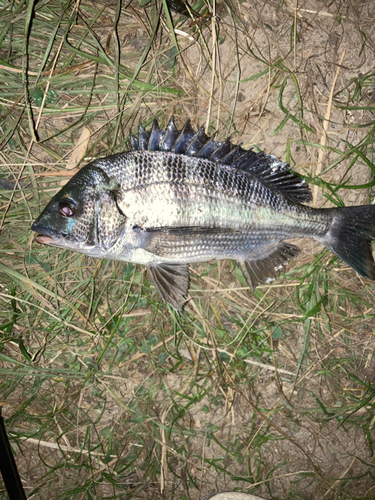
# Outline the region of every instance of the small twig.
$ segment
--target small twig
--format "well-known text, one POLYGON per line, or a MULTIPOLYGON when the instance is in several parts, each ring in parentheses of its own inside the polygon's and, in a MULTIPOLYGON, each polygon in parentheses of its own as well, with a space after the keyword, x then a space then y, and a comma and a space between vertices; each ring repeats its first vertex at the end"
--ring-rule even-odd
POLYGON ((165 486, 168 482, 168 473, 167 450, 167 444, 165 424, 166 424, 166 417, 170 410, 172 406, 171 404, 163 413, 161 416, 161 422, 162 426, 160 429, 162 447, 161 456, 160 479, 160 488, 161 494, 164 494, 165 486))
MULTIPOLYGON (((318 177, 321 173, 324 153, 325 152, 324 147, 326 143, 328 129, 334 91, 335 86, 341 66, 345 54, 345 50, 343 50, 333 81, 325 115, 323 125, 323 133, 321 137, 320 144, 322 146, 319 151, 317 163, 314 175, 314 177, 318 177)), ((313 191, 313 206, 316 207, 317 196, 318 192, 318 186, 314 184, 313 191)))
POLYGON ((340 477, 340 478, 335 481, 329 488, 325 493, 322 498, 322 500, 329 494, 332 490, 347 474, 351 468, 357 457, 354 457, 352 461, 349 466, 340 477))
POLYGON ((213 5, 212 28, 212 70, 211 87, 207 117, 206 125, 205 130, 206 134, 208 133, 208 129, 210 120, 213 99, 214 89, 214 85, 216 73, 216 47, 217 43, 216 22, 216 3, 214 0, 213 5))
MULTIPOLYGON (((52 449, 61 450, 70 453, 76 453, 86 455, 90 455, 105 458, 107 454, 103 453, 97 452, 79 448, 74 448, 70 446, 62 445, 56 444, 58 443, 49 442, 33 438, 21 437, 14 435, 22 442, 28 442, 32 444, 37 444, 37 445, 52 449)), ((110 455, 111 458, 117 458, 117 455, 110 455)))
MULTIPOLYGON (((323 11, 319 11, 307 9, 298 8, 298 12, 303 12, 316 15, 315 16, 315 17, 318 15, 328 17, 332 17, 334 18, 338 16, 336 14, 332 14, 328 12, 323 11)), ((344 20, 348 18, 345 16, 340 16, 342 20, 344 20)))
POLYGON ((266 369, 279 372, 280 373, 292 376, 295 376, 295 373, 288 371, 283 369, 277 368, 271 365, 267 365, 259 362, 248 359, 247 359, 242 360, 246 363, 252 364, 263 368, 266 369))
POLYGON ((189 40, 193 42, 197 43, 194 38, 187 33, 183 31, 176 28, 175 29, 175 34, 185 37, 189 40))
MULTIPOLYGON (((174 335, 171 335, 151 348, 150 351, 151 352, 152 352, 160 347, 165 344, 169 342, 174 339, 174 335)), ((120 364, 119 367, 121 367, 134 361, 150 353, 138 353, 129 360, 126 361, 120 364)))

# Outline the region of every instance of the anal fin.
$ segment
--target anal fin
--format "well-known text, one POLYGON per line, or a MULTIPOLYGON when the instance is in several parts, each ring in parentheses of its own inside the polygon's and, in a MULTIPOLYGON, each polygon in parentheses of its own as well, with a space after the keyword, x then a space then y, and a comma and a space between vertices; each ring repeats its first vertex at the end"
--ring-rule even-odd
POLYGON ((189 273, 188 264, 170 263, 163 263, 161 264, 153 265, 149 267, 151 277, 157 289, 164 301, 168 303, 171 307, 177 311, 181 311, 186 300, 189 286, 189 273))
POLYGON ((285 242, 281 242, 276 245, 274 245, 265 249, 260 258, 248 259, 242 261, 242 271, 249 286, 253 291, 256 288, 258 284, 268 281, 272 281, 277 278, 290 259, 300 252, 299 248, 294 245, 285 242))

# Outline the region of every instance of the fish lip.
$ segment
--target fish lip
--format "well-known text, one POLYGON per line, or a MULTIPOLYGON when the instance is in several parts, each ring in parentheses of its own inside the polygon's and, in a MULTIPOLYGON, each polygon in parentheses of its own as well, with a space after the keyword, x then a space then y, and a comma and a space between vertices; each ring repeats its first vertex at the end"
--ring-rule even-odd
POLYGON ((54 235, 55 235, 53 231, 52 231, 46 227, 35 222, 34 222, 31 227, 31 230, 35 232, 39 235, 42 235, 53 239, 54 235))
POLYGON ((92 246, 92 251, 84 251, 80 244, 75 244, 69 241, 65 241, 66 234, 62 233, 55 232, 44 226, 34 222, 31 227, 31 230, 37 233, 34 240, 37 243, 64 249, 72 250, 85 253, 92 255, 97 257, 101 255, 96 251, 96 244, 92 246))
POLYGON ((34 222, 31 227, 31 230, 37 233, 35 237, 35 241, 38 243, 47 245, 52 244, 57 240, 56 235, 54 232, 44 226, 41 225, 34 222))
POLYGON ((53 239, 49 237, 38 234, 34 239, 35 242, 42 244, 48 245, 52 243, 53 243, 53 239))

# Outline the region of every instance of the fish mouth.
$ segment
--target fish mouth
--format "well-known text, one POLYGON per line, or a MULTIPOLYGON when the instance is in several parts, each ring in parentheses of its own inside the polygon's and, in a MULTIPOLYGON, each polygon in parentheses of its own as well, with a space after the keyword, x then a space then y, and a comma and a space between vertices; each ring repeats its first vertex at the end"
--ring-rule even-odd
POLYGON ((32 227, 31 225, 31 230, 37 233, 35 240, 38 243, 48 245, 53 244, 56 239, 56 235, 52 231, 45 227, 36 223, 33 223, 32 227))
POLYGON ((46 245, 63 249, 73 250, 90 255, 97 256, 99 255, 95 245, 93 246, 87 246, 85 242, 76 242, 66 239, 66 235, 63 233, 56 232, 36 222, 34 222, 31 227, 31 230, 37 233, 34 239, 34 241, 40 244, 46 245))

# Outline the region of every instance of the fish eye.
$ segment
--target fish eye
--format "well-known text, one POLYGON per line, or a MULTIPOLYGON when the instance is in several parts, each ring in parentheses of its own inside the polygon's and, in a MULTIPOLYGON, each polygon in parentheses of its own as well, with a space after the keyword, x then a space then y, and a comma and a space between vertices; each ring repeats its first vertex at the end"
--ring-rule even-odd
POLYGON ((60 214, 64 216, 65 217, 71 217, 74 215, 76 208, 75 204, 70 200, 65 199, 61 201, 60 200, 59 206, 58 206, 60 214))

